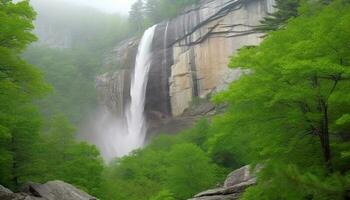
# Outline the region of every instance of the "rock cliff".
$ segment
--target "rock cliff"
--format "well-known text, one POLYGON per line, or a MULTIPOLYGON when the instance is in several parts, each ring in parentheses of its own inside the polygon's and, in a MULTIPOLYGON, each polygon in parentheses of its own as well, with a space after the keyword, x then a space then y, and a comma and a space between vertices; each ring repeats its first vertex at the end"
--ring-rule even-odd
POLYGON ((137 52, 138 43, 138 39, 132 38, 122 42, 115 48, 105 56, 104 65, 104 70, 108 71, 108 73, 103 74, 97 77, 96 78, 96 86, 98 89, 98 101, 101 105, 109 108, 109 110, 117 116, 122 115, 127 104, 130 100, 130 90, 131 76, 135 63, 135 59, 137 52))
MULTIPOLYGON (((232 70, 227 67, 230 58, 239 48, 249 45, 258 45, 261 41, 262 34, 255 31, 254 28, 267 13, 272 12, 274 0, 202 0, 197 4, 189 7, 174 19, 163 22, 157 25, 152 46, 153 55, 147 88, 145 110, 147 118, 151 127, 157 126, 172 118, 180 116, 191 106, 191 102, 200 98, 205 98, 212 93, 225 89, 229 83, 239 78, 242 72, 238 70, 232 70)), ((115 72, 102 75, 98 78, 97 85, 98 89, 103 91, 101 97, 105 105, 122 114, 123 106, 129 97, 127 93, 129 87, 126 83, 133 69, 133 62, 126 62, 122 60, 131 60, 136 57, 135 42, 126 41, 120 44, 114 54, 116 61, 108 63, 110 65, 124 63, 122 69, 115 72)))
POLYGON ((163 46, 169 46, 172 51, 166 51, 172 54, 173 62, 169 64, 170 71, 169 78, 169 91, 171 108, 171 112, 173 116, 181 115, 189 106, 195 97, 204 98, 209 94, 216 91, 224 89, 228 83, 238 78, 240 74, 240 70, 231 70, 227 67, 230 56, 243 46, 250 45, 256 45, 260 43, 262 34, 258 33, 254 30, 254 26, 258 25, 260 20, 272 9, 271 1, 267 0, 203 0, 199 5, 195 5, 189 8, 181 15, 169 22, 169 26, 167 29, 167 43, 163 46))

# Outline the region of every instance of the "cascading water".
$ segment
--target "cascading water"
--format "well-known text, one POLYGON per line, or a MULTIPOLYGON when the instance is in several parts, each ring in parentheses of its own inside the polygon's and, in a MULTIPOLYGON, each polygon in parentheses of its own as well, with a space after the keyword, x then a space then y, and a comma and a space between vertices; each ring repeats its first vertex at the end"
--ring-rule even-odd
POLYGON ((145 100, 148 77, 151 62, 152 54, 151 50, 154 33, 156 25, 146 30, 141 40, 138 48, 138 52, 136 58, 136 62, 133 76, 131 82, 131 90, 130 88, 131 101, 128 109, 126 113, 127 121, 128 134, 126 139, 127 147, 126 152, 129 152, 133 150, 142 146, 144 142, 147 129, 144 113, 145 100))
MULTIPOLYGON (((152 55, 152 43, 156 25, 146 30, 139 44, 136 60, 134 72, 131 78, 130 94, 131 98, 129 105, 125 108, 125 116, 121 115, 115 115, 112 109, 104 104, 100 105, 93 119, 90 119, 91 123, 86 126, 86 130, 83 130, 85 138, 90 141, 93 141, 99 147, 104 158, 109 161, 116 157, 120 157, 128 154, 133 150, 143 146, 145 139, 147 128, 144 112, 146 91, 152 55)), ((115 76, 113 82, 117 81, 116 86, 119 86, 124 81, 123 76, 115 76)), ((113 89, 113 91, 121 91, 123 90, 113 89)))

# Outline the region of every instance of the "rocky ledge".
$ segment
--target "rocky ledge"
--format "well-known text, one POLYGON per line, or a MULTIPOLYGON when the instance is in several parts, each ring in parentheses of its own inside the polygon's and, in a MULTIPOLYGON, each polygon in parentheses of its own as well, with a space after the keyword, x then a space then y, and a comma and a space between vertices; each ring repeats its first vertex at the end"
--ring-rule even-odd
POLYGON ((188 200, 238 200, 245 190, 247 188, 256 184, 256 179, 255 174, 256 170, 251 170, 249 166, 245 166, 241 168, 237 170, 236 170, 229 174, 222 187, 217 188, 208 190, 200 193, 194 196, 194 198, 188 200))
POLYGON ((19 193, 14 193, 10 190, 0 185, 0 199, 3 200, 96 200, 98 199, 80 190, 69 184, 62 181, 51 181, 44 184, 30 183, 26 184, 19 193))

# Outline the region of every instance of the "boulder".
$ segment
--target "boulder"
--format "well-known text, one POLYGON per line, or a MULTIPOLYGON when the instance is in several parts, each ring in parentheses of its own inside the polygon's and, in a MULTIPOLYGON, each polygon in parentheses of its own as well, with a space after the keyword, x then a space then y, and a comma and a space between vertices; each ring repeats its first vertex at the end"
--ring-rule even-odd
POLYGON ((243 192, 244 192, 245 189, 255 184, 257 179, 253 178, 247 181, 229 187, 225 187, 213 189, 208 190, 200 193, 194 196, 196 197, 211 196, 216 195, 220 195, 239 194, 243 192))
POLYGON ((29 183, 25 185, 22 189, 20 193, 14 193, 10 190, 0 185, 0 200, 97 200, 96 198, 80 190, 69 184, 62 181, 51 181, 44 184, 33 183, 29 183))
POLYGON ((0 191, 1 195, 3 193, 14 193, 12 191, 6 188, 1 185, 0 186, 0 191))
POLYGON ((245 166, 241 168, 236 170, 229 174, 227 178, 224 183, 223 187, 221 187, 204 191, 194 196, 194 198, 188 200, 236 200, 240 198, 240 197, 247 188, 251 186, 256 184, 256 178, 255 176, 256 172, 259 168, 258 166, 253 172, 250 170, 250 166, 245 166))
POLYGON ((224 183, 224 187, 226 187, 235 186, 235 185, 240 183, 245 182, 253 178, 254 176, 250 169, 250 166, 245 166, 241 168, 230 173, 227 177, 227 178, 224 183))
POLYGON ((88 194, 80 190, 69 184, 62 181, 51 181, 44 184, 28 183, 23 191, 28 193, 33 196, 42 198, 46 200, 96 200, 96 198, 91 196, 88 194))
POLYGON ((217 195, 209 196, 197 197, 189 200, 235 200, 239 198, 240 197, 236 194, 232 194, 228 195, 217 195))
POLYGON ((34 197, 24 193, 14 193, 10 190, 9 189, 4 187, 1 184, 0 187, 0 200, 44 200, 41 198, 34 197))

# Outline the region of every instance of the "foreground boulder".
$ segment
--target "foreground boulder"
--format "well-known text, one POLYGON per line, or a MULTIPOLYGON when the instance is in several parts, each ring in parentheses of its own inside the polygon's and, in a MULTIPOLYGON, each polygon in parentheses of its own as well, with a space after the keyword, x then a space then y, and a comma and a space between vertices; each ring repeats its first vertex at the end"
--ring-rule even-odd
POLYGON ((238 200, 245 190, 247 188, 251 186, 256 184, 256 179, 255 174, 256 170, 251 171, 249 166, 246 166, 241 168, 230 173, 225 181, 223 186, 218 188, 208 190, 195 195, 195 197, 188 200, 238 200))
POLYGON ((23 188, 21 193, 14 193, 8 189, 0 185, 0 199, 3 200, 97 200, 97 199, 82 191, 69 184, 62 181, 51 181, 44 184, 30 183, 26 184, 23 188))

